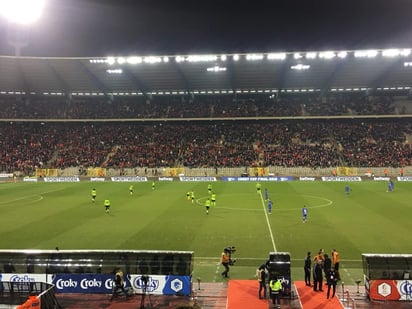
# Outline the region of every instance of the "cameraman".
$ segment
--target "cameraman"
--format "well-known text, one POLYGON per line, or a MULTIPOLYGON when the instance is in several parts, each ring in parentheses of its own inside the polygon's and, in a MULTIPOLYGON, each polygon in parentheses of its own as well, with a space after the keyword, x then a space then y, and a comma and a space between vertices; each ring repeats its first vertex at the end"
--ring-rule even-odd
POLYGON ((114 300, 113 299, 117 294, 118 290, 121 290, 124 294, 127 300, 128 296, 127 293, 124 287, 124 284, 123 273, 120 268, 115 271, 115 277, 113 283, 114 283, 112 296, 111 297, 110 301, 114 300))
POLYGON ((229 252, 228 248, 224 248, 224 251, 222 252, 220 261, 221 263, 225 269, 226 270, 222 272, 222 276, 226 278, 230 277, 228 275, 228 274, 230 270, 229 265, 230 265, 231 255, 230 250, 229 252))

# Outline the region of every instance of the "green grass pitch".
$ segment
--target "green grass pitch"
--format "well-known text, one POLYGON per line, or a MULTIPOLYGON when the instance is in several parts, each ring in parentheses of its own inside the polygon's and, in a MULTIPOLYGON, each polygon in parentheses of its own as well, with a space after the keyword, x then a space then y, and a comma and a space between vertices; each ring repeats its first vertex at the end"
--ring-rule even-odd
POLYGON ((207 182, 156 182, 156 189, 152 191, 151 182, 134 184, 134 195, 129 194, 129 183, 98 182, 94 183, 85 181, 77 183, 0 183, 0 249, 52 249, 57 246, 62 249, 186 250, 195 252, 194 277, 206 282, 221 281, 219 259, 222 249, 227 246, 236 246, 236 265, 231 268, 231 278, 242 279, 254 279, 257 267, 267 260, 270 251, 290 252, 292 260, 292 280, 303 280, 303 260, 307 251, 311 251, 313 257, 321 247, 328 253, 335 247, 340 253, 342 279, 349 284, 362 277, 361 253, 412 253, 409 236, 412 214, 412 183, 395 182, 395 192, 386 192, 387 182, 367 181, 349 184, 352 190, 350 195, 346 196, 344 190, 345 183, 327 182, 274 182, 262 183, 262 195, 266 187, 274 204, 272 214, 268 215, 263 197, 256 192, 255 183, 213 182, 213 190, 217 195, 217 205, 206 214, 204 202, 208 195, 207 182), (307 223, 302 223, 301 208, 306 204, 309 210, 307 223), (107 197, 112 203, 109 215, 105 213, 103 202, 107 197), (195 191, 195 204, 186 199, 186 191, 195 191), (94 186, 97 191, 97 200, 92 204, 91 191, 94 186))

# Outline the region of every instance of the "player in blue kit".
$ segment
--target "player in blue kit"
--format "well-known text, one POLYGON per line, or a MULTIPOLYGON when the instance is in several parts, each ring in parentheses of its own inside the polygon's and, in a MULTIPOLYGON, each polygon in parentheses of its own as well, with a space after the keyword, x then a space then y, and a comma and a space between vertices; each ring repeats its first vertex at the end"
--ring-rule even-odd
POLYGON ((306 223, 307 222, 308 210, 305 204, 304 207, 302 209, 302 219, 303 223, 306 223))
POLYGON ((268 201, 267 208, 269 214, 271 214, 272 210, 273 203, 271 199, 269 197, 268 201))
POLYGON ((394 183, 391 179, 388 183, 388 187, 387 192, 391 192, 394 191, 394 183))
POLYGON ((345 194, 348 196, 350 194, 351 190, 349 186, 347 185, 345 185, 345 194))

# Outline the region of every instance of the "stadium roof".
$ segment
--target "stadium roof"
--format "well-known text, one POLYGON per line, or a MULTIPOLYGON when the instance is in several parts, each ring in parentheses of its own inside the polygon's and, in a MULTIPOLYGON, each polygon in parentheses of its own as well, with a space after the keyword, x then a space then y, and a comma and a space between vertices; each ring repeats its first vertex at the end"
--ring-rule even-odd
POLYGON ((0 94, 95 95, 178 95, 189 94, 261 93, 294 92, 344 91, 387 90, 409 90, 412 82, 412 60, 411 49, 392 49, 386 50, 336 51, 278 53, 199 55, 147 56, 97 58, 64 58, 14 57, 4 56, 0 57, 0 94))

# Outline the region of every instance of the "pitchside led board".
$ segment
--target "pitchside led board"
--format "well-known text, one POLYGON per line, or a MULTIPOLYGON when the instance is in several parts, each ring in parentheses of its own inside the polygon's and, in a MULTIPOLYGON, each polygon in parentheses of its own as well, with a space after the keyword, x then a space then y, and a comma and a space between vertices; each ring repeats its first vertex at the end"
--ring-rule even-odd
POLYGON ((412 271, 412 255, 404 254, 362 254, 363 267, 365 283, 365 290, 367 295, 371 300, 386 301, 412 301, 412 279, 411 275, 412 271))
POLYGON ((18 284, 23 288, 30 289, 30 283, 43 282, 55 285, 55 293, 84 293, 88 294, 101 293, 112 293, 114 273, 117 269, 123 270, 126 287, 132 288, 138 294, 144 293, 170 295, 191 295, 191 275, 193 271, 193 252, 181 251, 158 251, 118 250, 114 251, 102 250, 0 250, 0 260, 3 264, 3 273, 0 273, 0 281, 18 284))
POLYGON ((290 253, 286 252, 270 252, 268 261, 266 263, 269 273, 269 280, 276 278, 280 279, 282 283, 283 287, 283 292, 282 296, 287 298, 291 297, 291 272, 290 253))

